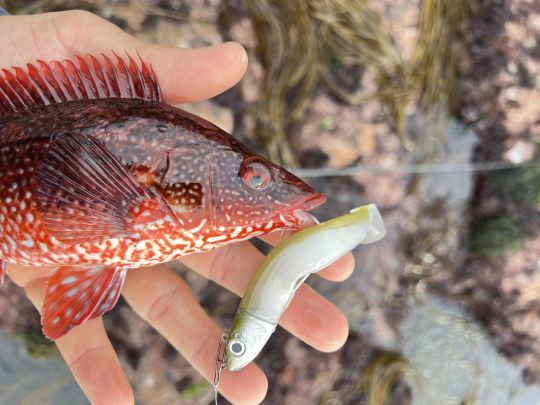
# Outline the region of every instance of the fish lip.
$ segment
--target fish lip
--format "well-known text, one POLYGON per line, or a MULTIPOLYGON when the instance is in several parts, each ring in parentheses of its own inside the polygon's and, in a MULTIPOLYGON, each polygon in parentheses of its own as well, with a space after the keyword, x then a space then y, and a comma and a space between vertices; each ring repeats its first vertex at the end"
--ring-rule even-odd
POLYGON ((312 195, 311 195, 303 201, 299 203, 294 205, 293 208, 295 210, 310 211, 315 208, 316 208, 320 205, 324 204, 326 201, 326 196, 323 194, 316 193, 312 195))
POLYGON ((309 227, 318 224, 318 220, 314 216, 308 212, 303 210, 298 210, 293 212, 291 216, 290 223, 291 223, 290 227, 293 229, 300 229, 309 227))
POLYGON ((327 196, 317 193, 310 196, 301 202, 290 207, 289 214, 283 216, 282 219, 286 226, 291 229, 305 228, 316 224, 318 221, 313 215, 307 212, 317 207, 327 201, 327 196))

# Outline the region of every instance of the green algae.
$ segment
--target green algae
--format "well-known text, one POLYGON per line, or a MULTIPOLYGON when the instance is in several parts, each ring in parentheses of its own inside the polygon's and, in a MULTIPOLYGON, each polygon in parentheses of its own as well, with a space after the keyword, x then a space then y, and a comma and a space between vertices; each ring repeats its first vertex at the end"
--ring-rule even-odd
POLYGON ((477 224, 472 226, 470 240, 470 248, 472 252, 484 256, 492 256, 501 254, 518 248, 524 236, 517 223, 507 216, 501 215, 485 219, 477 224))
POLYGON ((58 355, 58 352, 54 343, 43 336, 43 334, 39 331, 27 328, 23 329, 22 328, 16 331, 16 336, 25 346, 29 356, 34 358, 41 359, 53 357, 58 355))

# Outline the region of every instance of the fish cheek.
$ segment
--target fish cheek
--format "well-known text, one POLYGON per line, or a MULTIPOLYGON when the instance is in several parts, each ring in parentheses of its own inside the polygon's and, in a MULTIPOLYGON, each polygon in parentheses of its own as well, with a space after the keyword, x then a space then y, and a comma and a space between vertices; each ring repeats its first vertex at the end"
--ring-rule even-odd
POLYGON ((189 218, 189 223, 183 222, 188 226, 192 222, 200 221, 206 217, 206 212, 210 205, 211 186, 209 182, 208 174, 209 170, 207 160, 207 154, 202 148, 188 147, 176 148, 168 152, 166 158, 156 171, 156 175, 154 179, 154 186, 164 198, 173 210, 179 219, 189 218))
POLYGON ((161 189, 162 194, 168 203, 179 211, 185 210, 186 211, 190 211, 202 209, 204 204, 204 188, 202 184, 197 182, 192 183, 188 182, 175 182, 177 183, 163 185, 157 184, 158 190, 161 189))

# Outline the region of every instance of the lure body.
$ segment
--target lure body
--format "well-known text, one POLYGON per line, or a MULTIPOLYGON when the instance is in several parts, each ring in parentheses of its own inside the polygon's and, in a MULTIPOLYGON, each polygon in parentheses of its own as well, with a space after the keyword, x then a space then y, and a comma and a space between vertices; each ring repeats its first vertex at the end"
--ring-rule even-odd
POLYGON ((140 67, 130 58, 127 64, 117 56, 116 64, 104 55, 101 62, 92 56, 82 59, 28 65, 28 69, 1 70, 0 79, 0 279, 4 275, 6 262, 30 266, 59 265, 48 279, 42 319, 45 334, 55 340, 74 326, 110 310, 118 299, 127 269, 163 263, 183 255, 207 250, 281 229, 301 227, 303 222, 303 211, 321 204, 325 199, 296 177, 252 152, 222 130, 199 117, 163 103, 155 74, 143 61, 140 67))
POLYGON ((226 350, 228 370, 239 370, 253 360, 262 349, 273 332, 281 316, 291 301, 296 290, 309 275, 323 269, 360 244, 372 243, 382 238, 386 232, 381 216, 374 204, 354 209, 350 213, 300 231, 284 241, 271 251, 259 268, 256 275, 250 284, 241 302, 230 332, 226 350))

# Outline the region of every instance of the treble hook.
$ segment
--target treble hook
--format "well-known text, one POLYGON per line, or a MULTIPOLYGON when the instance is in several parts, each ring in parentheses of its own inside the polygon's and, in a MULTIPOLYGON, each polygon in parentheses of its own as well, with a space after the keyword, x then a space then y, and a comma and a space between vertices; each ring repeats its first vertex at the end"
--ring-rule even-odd
POLYGON ((220 381, 222 370, 226 368, 227 361, 226 350, 226 346, 229 338, 228 332, 223 332, 221 335, 216 355, 215 367, 214 382, 213 384, 214 388, 214 399, 215 405, 218 405, 218 388, 220 381))

